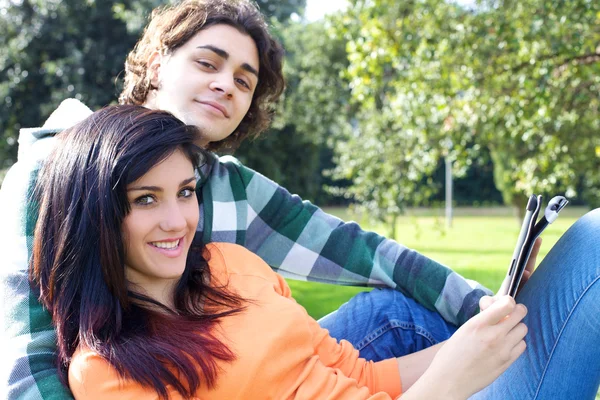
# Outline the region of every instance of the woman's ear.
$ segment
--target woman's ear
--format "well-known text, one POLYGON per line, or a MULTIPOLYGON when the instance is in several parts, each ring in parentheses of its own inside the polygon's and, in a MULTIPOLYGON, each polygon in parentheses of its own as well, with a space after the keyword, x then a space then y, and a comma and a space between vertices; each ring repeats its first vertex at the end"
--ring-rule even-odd
POLYGON ((163 62, 163 55, 157 50, 151 54, 148 60, 147 65, 147 77, 152 88, 158 88, 160 80, 159 77, 160 73, 160 69, 163 62))

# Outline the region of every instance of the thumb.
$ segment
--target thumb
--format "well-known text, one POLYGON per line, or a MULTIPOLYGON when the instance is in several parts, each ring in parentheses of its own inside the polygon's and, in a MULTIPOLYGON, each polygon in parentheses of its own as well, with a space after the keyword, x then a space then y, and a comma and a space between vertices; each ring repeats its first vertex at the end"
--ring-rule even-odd
POLYGON ((481 297, 479 303, 480 310, 483 311, 489 307, 489 306, 495 302, 495 298, 486 295, 486 296, 481 297))
POLYGON ((515 309, 516 304, 513 298, 507 295, 498 298, 494 300, 487 310, 482 314, 483 321, 487 324, 492 325, 496 324, 502 320, 515 309))

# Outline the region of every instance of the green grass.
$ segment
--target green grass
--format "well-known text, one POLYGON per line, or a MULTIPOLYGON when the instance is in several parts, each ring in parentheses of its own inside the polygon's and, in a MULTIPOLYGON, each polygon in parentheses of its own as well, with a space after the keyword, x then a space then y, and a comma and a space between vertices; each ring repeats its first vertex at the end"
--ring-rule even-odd
MULTIPOLYGON (((475 280, 494 291, 498 289, 504 276, 513 251, 520 227, 519 222, 509 208, 484 208, 456 209, 452 228, 446 228, 442 210, 433 209, 413 210, 398 221, 396 240, 410 248, 416 249, 425 255, 450 267, 467 278, 475 280)), ((295 299, 306 308, 310 315, 317 319, 336 309, 354 295, 365 289, 288 280, 295 299)), ((588 209, 573 207, 567 207, 553 224, 549 226, 543 234, 543 242, 538 263, 557 240, 577 218, 585 213, 588 209)), ((346 209, 325 209, 345 220, 357 220, 363 229, 372 230, 384 235, 390 230, 382 224, 371 223, 366 219, 351 213, 346 209)))
MULTIPOLYGON (((446 228, 442 210, 430 209, 412 210, 410 214, 401 218, 397 227, 398 236, 396 240, 410 248, 416 249, 427 256, 452 268, 467 278, 476 280, 487 287, 495 291, 499 288, 512 254, 520 226, 519 222, 509 208, 464 208, 456 210, 452 228, 446 228)), ((334 310, 364 288, 346 287, 288 280, 295 299, 306 308, 310 315, 317 319, 334 310)), ((558 239, 587 209, 575 207, 567 207, 556 221, 546 229, 542 236, 543 240, 538 262, 543 258, 558 239)), ((325 209, 345 220, 357 220, 363 229, 375 231, 385 236, 389 229, 381 224, 374 224, 365 219, 351 213, 346 209, 325 209)), ((600 400, 600 391, 596 396, 596 400, 600 400)))

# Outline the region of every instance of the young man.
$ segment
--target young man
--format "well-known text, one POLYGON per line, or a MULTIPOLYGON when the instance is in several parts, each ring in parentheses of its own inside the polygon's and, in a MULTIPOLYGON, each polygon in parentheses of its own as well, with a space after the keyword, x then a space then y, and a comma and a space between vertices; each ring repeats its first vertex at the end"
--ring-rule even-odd
MULTIPOLYGON (((447 268, 395 242, 362 230, 356 223, 345 223, 294 195, 258 173, 243 166, 235 158, 211 156, 199 172, 200 221, 197 232, 206 243, 214 241, 237 243, 258 254, 277 272, 291 278, 337 284, 379 286, 393 288, 360 295, 321 322, 337 339, 347 339, 361 351, 361 356, 375 360, 397 356, 425 348, 448 338, 456 327, 478 312, 478 301, 488 290, 463 278, 447 268)), ((258 9, 246 0, 189 0, 155 14, 145 33, 127 59, 124 90, 119 101, 168 110, 185 122, 200 127, 203 135, 197 142, 208 149, 235 148, 247 137, 259 134, 268 124, 269 106, 283 91, 282 50, 271 36, 258 9)), ((55 134, 90 114, 85 106, 71 101, 56 111, 42 128, 21 130, 19 158, 5 179, 0 195, 0 218, 3 222, 4 235, 0 241, 0 252, 5 260, 1 273, 4 301, 5 368, 9 398, 70 398, 70 392, 59 382, 55 363, 55 334, 48 315, 29 288, 27 271, 33 233, 38 211, 32 192, 40 165, 51 149, 55 134)))

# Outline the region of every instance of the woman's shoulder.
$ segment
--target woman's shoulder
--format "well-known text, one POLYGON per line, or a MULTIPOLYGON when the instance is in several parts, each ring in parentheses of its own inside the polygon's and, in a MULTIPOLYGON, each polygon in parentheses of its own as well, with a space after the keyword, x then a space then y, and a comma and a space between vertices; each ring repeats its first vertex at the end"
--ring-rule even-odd
POLYGON ((263 259, 249 250, 237 244, 221 242, 214 242, 209 244, 205 247, 209 253, 208 263, 212 271, 217 270, 222 270, 228 275, 234 274, 259 276, 265 278, 271 278, 275 273, 263 259))
MULTIPOLYGON (((138 382, 120 376, 116 368, 96 352, 87 348, 80 346, 73 355, 69 366, 68 377, 68 383, 71 391, 75 399, 98 400, 111 398, 145 400, 159 400, 159 394, 152 388, 143 386, 138 382)), ((167 389, 170 399, 182 399, 181 395, 168 384, 167 389)))
POLYGON ((72 356, 68 372, 68 380, 69 386, 75 398, 87 398, 93 393, 97 393, 107 389, 109 387, 119 383, 119 376, 116 370, 113 366, 96 352, 87 348, 79 347, 72 356))

